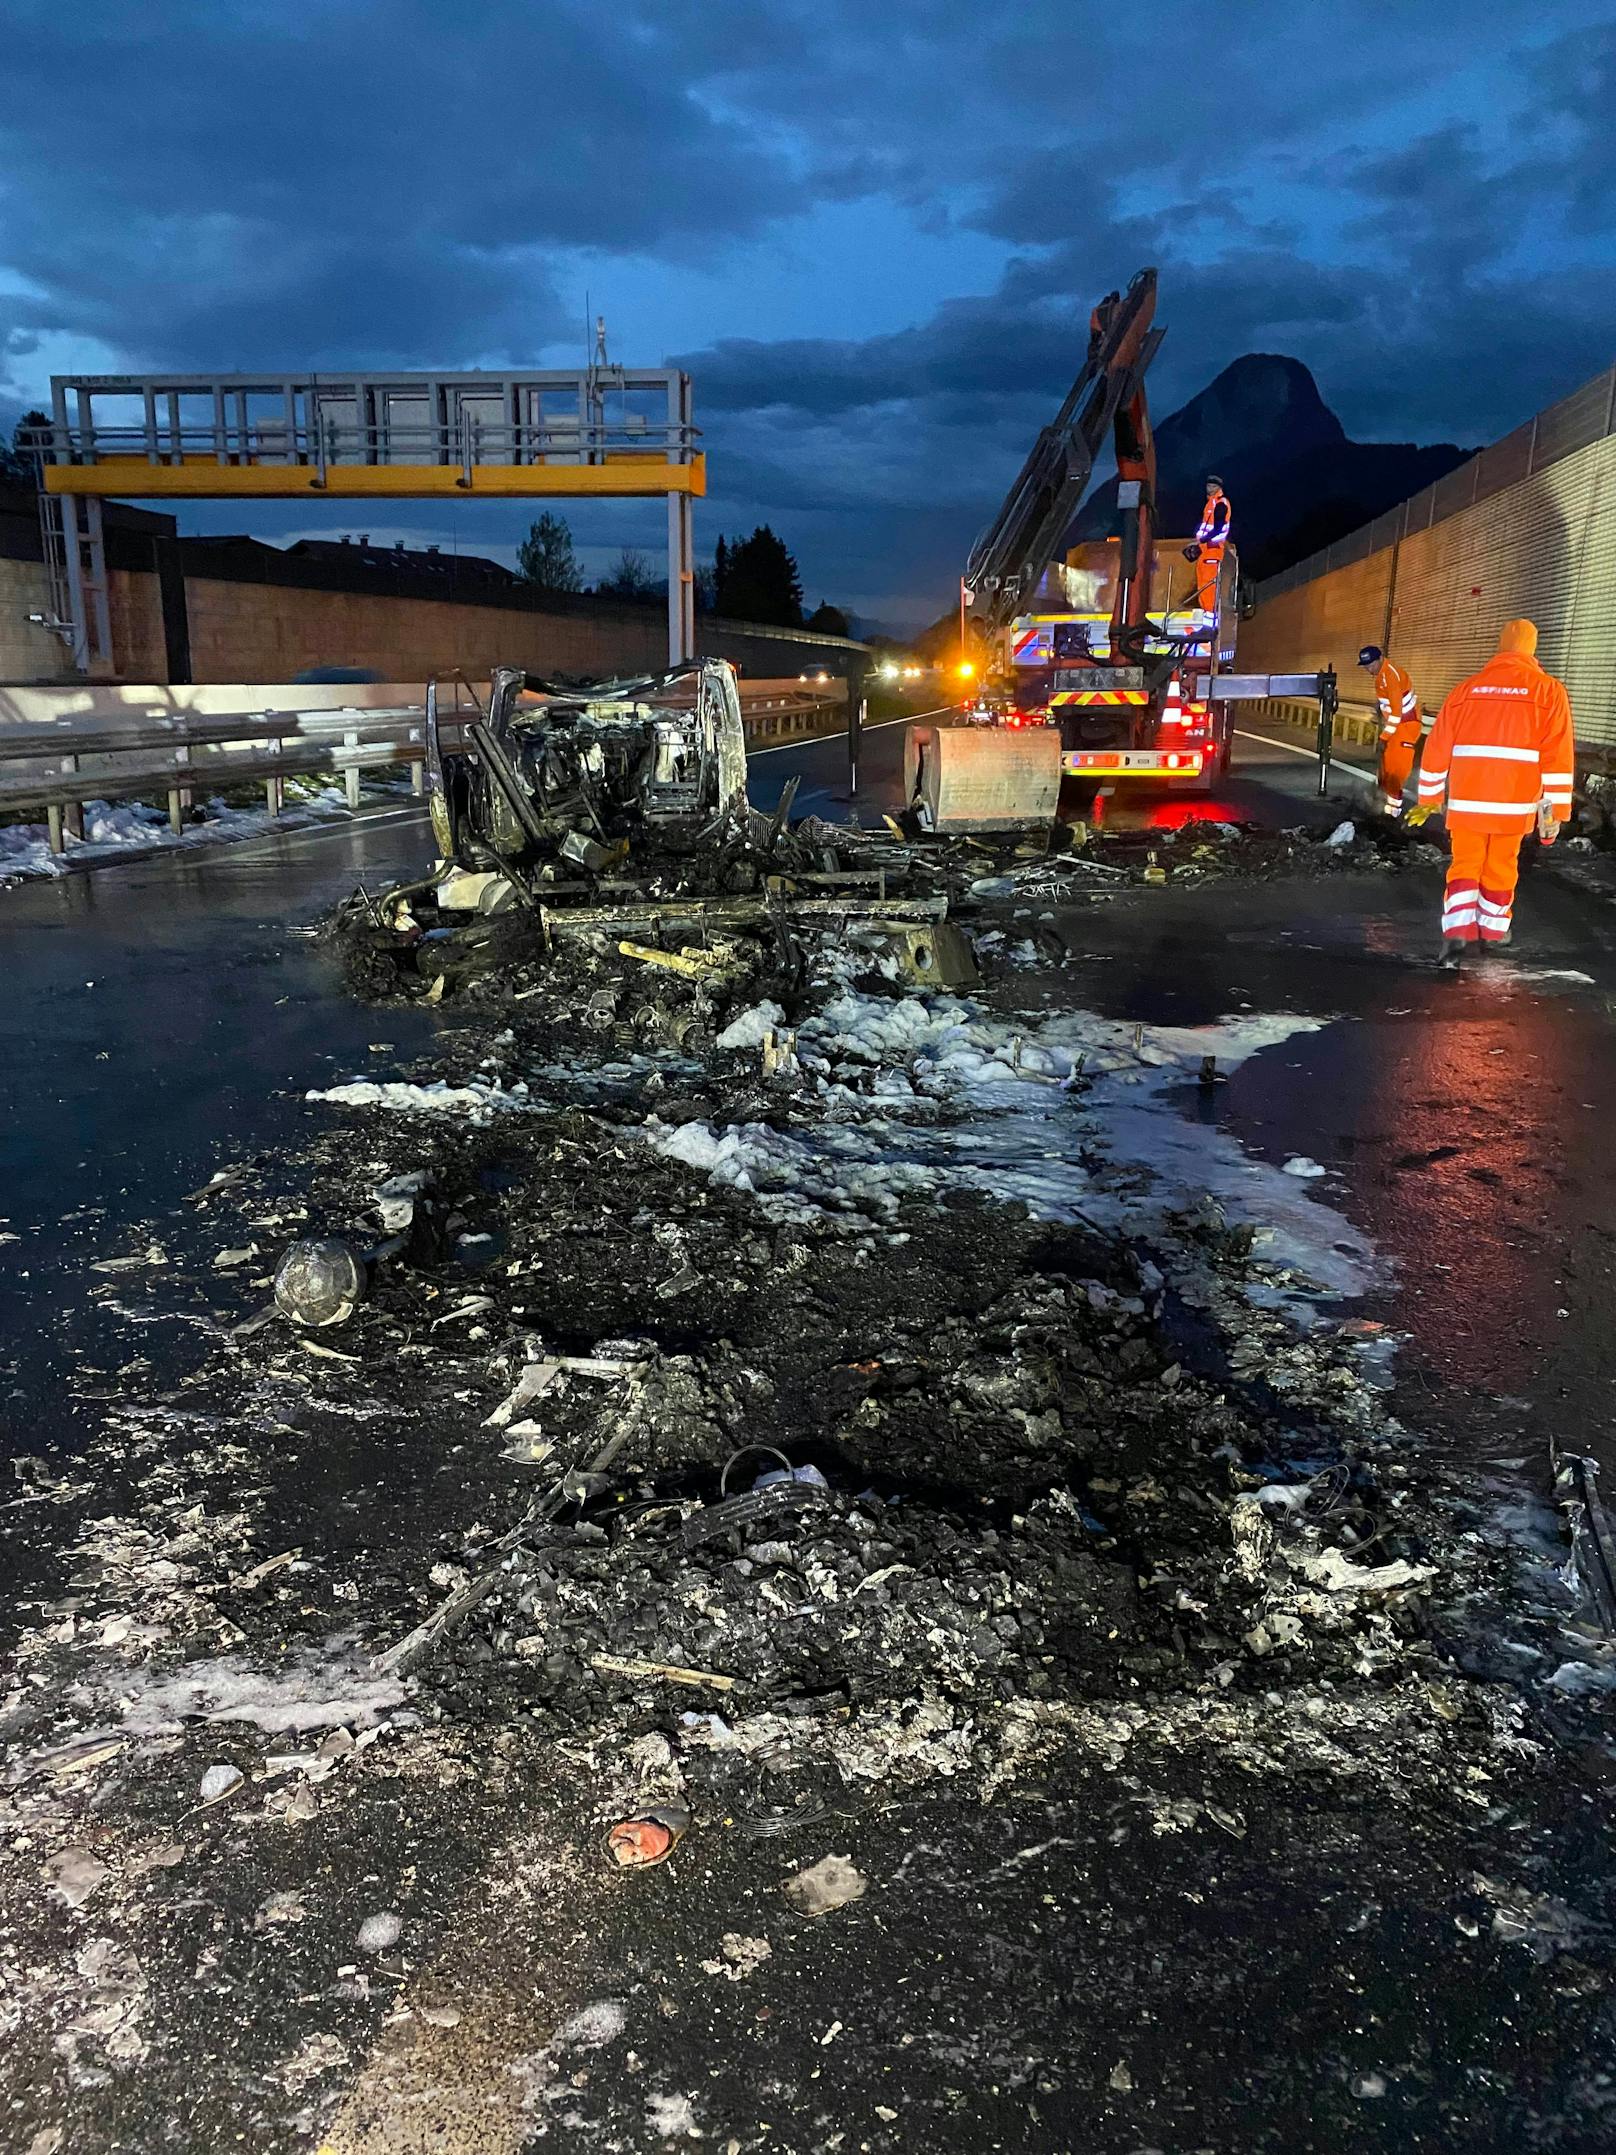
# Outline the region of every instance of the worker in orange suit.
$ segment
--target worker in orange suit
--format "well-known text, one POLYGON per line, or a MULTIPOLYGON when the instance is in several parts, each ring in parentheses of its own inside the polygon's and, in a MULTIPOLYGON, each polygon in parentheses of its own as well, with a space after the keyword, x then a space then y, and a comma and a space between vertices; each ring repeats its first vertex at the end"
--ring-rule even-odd
POLYGON ((1380 724, 1378 781, 1386 814, 1394 819, 1403 813, 1403 796, 1418 754, 1422 730, 1421 713, 1410 675, 1377 646, 1367 645, 1359 652, 1359 665, 1375 670, 1374 694, 1380 724))
POLYGON ((1218 585, 1232 519, 1232 508, 1220 477, 1211 474, 1207 481, 1207 494, 1201 521, 1197 530, 1194 555, 1197 584, 1197 606, 1203 613, 1216 614, 1218 585))
POLYGON ((1445 800, 1450 852, 1442 915, 1442 965, 1456 968, 1466 945, 1509 943, 1520 842, 1536 824, 1545 843, 1552 843, 1571 812, 1574 771, 1573 719, 1567 690, 1536 660, 1537 630, 1530 620, 1517 619, 1504 624, 1497 654, 1476 674, 1459 683, 1444 701, 1424 753, 1412 822, 1421 822, 1445 800))

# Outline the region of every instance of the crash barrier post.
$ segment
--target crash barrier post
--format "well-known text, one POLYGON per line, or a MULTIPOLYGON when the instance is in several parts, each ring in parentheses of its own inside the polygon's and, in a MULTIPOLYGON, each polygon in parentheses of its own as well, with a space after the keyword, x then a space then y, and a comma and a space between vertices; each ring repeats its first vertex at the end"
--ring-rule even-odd
POLYGON ((1328 781, 1333 750, 1335 723, 1339 706, 1336 676, 1332 667, 1321 676, 1318 703, 1319 797, 1327 797, 1328 781))

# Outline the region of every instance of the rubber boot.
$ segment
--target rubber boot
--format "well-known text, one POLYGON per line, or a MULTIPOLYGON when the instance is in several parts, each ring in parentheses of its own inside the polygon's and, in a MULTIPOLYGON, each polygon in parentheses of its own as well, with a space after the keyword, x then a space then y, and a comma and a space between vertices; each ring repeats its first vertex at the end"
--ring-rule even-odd
POLYGON ((1457 972, 1460 968, 1465 946, 1459 938, 1445 938, 1442 944, 1438 965, 1441 970, 1457 972))

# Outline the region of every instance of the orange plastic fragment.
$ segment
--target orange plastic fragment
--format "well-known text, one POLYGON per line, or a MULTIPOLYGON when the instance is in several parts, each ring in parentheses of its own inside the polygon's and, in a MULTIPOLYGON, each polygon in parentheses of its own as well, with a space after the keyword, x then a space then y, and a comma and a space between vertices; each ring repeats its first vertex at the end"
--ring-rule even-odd
POLYGON ((673 1844, 673 1836, 668 1827, 654 1820, 639 1819, 622 1822, 612 1828, 608 1836, 608 1848, 619 1864, 626 1867, 651 1865, 661 1861, 669 1852, 673 1844))

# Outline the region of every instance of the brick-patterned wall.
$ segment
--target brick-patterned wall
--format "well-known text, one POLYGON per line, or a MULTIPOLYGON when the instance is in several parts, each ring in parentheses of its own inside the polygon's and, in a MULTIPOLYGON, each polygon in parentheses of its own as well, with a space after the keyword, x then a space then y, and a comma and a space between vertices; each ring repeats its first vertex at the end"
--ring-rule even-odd
POLYGON ((363 594, 191 578, 187 590, 193 679, 199 681, 291 681, 314 667, 341 666, 367 669, 392 682, 460 671, 485 679, 494 665, 514 664, 539 673, 587 675, 654 668, 664 663, 666 625, 657 609, 601 616, 556 614, 363 594))
POLYGON ((42 562, 0 556, 0 681, 20 682, 65 680, 74 677, 69 655, 61 639, 52 630, 29 621, 30 613, 50 613, 52 604, 49 582, 42 562))
MULTIPOLYGON (((460 672, 484 680, 495 665, 518 665, 537 674, 587 678, 658 671, 666 665, 666 615, 656 607, 558 613, 190 577, 187 584, 192 676, 196 682, 291 681, 315 667, 340 666, 367 669, 392 682, 460 672)), ((828 664, 844 671, 853 653, 798 638, 772 636, 714 620, 697 621, 697 647, 700 654, 731 658, 750 676, 787 677, 828 664)), ((114 618, 122 678, 155 681, 165 678, 155 578, 128 578, 151 587, 143 608, 128 601, 123 617, 135 639, 127 655, 114 618)))
POLYGON ((157 575, 113 568, 108 575, 108 599, 117 677, 138 682, 164 682, 167 678, 167 662, 157 575))

